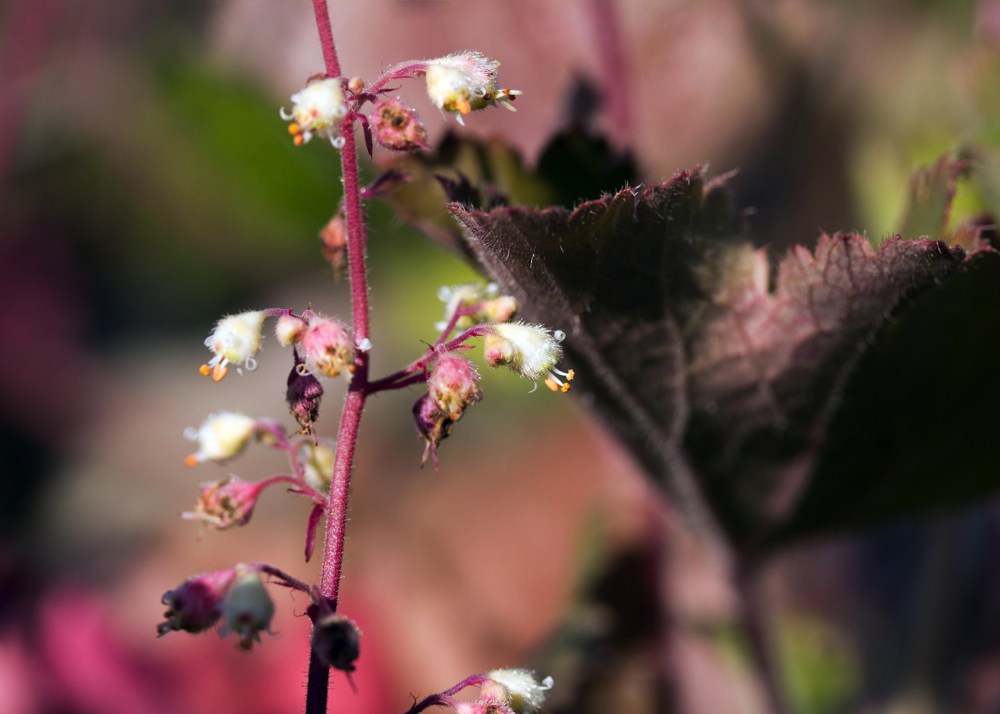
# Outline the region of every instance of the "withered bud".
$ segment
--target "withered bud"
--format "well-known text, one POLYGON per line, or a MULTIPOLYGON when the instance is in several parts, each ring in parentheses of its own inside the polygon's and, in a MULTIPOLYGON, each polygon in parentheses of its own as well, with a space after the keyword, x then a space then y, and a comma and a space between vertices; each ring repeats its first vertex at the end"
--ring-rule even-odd
POLYGON ((430 394, 424 394, 414 403, 412 411, 419 436, 425 441, 425 448, 421 462, 422 467, 430 455, 437 470, 438 466, 437 447, 441 441, 449 436, 454 421, 440 411, 430 394))
POLYGON ((426 130, 417 112, 397 98, 391 98, 377 102, 369 120, 374 135, 379 144, 386 149, 401 151, 413 151, 419 149, 428 149, 426 130))
POLYGON ((296 354, 293 366, 287 378, 286 401, 292 414, 305 433, 311 432, 313 425, 318 417, 319 407, 324 393, 324 389, 320 381, 311 373, 304 369, 304 361, 296 354))
POLYGON ((311 642, 312 648, 320 659, 329 667, 347 672, 353 672, 360 653, 360 632, 355 624, 345 616, 337 613, 331 613, 318 618, 314 624, 311 642))

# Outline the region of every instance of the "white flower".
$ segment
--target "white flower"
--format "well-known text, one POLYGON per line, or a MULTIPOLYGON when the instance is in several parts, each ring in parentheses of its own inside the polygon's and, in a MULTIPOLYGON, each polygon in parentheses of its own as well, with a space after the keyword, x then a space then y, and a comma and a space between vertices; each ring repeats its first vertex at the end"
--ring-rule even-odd
POLYGON ((502 89, 497 86, 499 62, 486 57, 478 52, 467 51, 446 56, 427 61, 425 78, 428 94, 432 102, 442 110, 457 113, 459 122, 464 123, 461 116, 476 110, 482 109, 491 104, 499 104, 512 111, 516 111, 511 103, 521 92, 517 90, 502 89))
POLYGON ((201 366, 200 371, 204 376, 211 374, 213 381, 219 382, 227 373, 229 364, 236 364, 238 372, 242 366, 250 370, 256 369, 256 362, 253 358, 261 347, 261 331, 265 315, 264 311, 250 311, 221 318, 211 334, 205 341, 205 345, 214 353, 214 357, 207 363, 201 366))
POLYGON ((553 679, 547 676, 540 684, 535 678, 531 671, 523 669, 500 669, 489 672, 484 676, 503 687, 507 695, 506 703, 516 714, 528 714, 536 711, 544 704, 545 692, 553 687, 553 679))
POLYGON ((234 412, 222 411, 210 415, 198 429, 190 428, 184 432, 188 439, 198 442, 198 451, 188 456, 185 461, 190 466, 207 461, 225 461, 238 455, 247 445, 256 432, 256 421, 251 417, 234 412))
POLYGON ((293 122, 287 127, 297 146, 306 143, 315 135, 328 137, 338 149, 344 142, 338 135, 341 120, 346 116, 348 110, 345 102, 342 84, 340 78, 327 78, 312 81, 304 88, 291 96, 293 107, 289 114, 282 108, 280 112, 282 119, 293 122))
POLYGON ((554 367, 563 354, 559 343, 566 337, 561 331, 552 332, 541 326, 514 322, 493 324, 484 339, 484 357, 489 366, 496 367, 505 365, 522 377, 535 381, 543 379, 547 387, 553 391, 569 391, 569 383, 575 376, 573 370, 564 372, 554 367))

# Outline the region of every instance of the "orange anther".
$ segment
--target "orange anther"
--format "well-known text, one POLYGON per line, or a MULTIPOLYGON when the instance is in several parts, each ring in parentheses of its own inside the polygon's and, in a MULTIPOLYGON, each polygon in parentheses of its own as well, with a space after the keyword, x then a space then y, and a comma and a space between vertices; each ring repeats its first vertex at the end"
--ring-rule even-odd
POLYGON ((186 456, 184 460, 184 464, 189 467, 192 467, 198 464, 199 462, 198 458, 196 454, 191 454, 186 456))
POLYGON ((304 143, 304 137, 300 134, 296 135, 295 134, 293 141, 294 145, 298 146, 302 146, 304 143))
POLYGON ((554 392, 559 391, 560 387, 553 377, 548 377, 543 381, 547 388, 554 392))
POLYGON ((227 366, 221 363, 216 364, 212 370, 212 379, 214 382, 218 382, 222 380, 226 375, 228 370, 227 366))
POLYGON ((456 107, 461 114, 467 114, 471 112, 471 106, 468 100, 464 98, 456 98, 455 103, 456 107))
POLYGON ((200 374, 207 377, 211 373, 211 369, 208 364, 202 364, 199 369, 200 374))
POLYGON ((571 387, 571 386, 568 381, 561 386, 561 392, 565 393, 569 391, 571 387))
POLYGON ((294 136, 302 133, 301 127, 297 122, 292 122, 287 126, 288 133, 294 136))

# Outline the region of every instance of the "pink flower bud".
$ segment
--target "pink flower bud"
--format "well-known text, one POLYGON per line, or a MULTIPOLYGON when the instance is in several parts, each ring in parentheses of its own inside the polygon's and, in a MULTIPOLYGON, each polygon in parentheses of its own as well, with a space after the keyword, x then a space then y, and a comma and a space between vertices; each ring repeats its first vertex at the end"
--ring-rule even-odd
POLYGON ((355 662, 358 658, 360 653, 360 632, 354 623, 342 614, 331 613, 317 619, 314 625, 311 640, 312 648, 320 659, 328 666, 346 672, 351 672, 355 670, 355 662))
POLYGON ((231 632, 235 633, 239 640, 238 645, 241 649, 249 650, 255 641, 260 641, 259 633, 269 628, 274 612, 274 605, 257 570, 242 565, 236 567, 236 577, 226 593, 221 606, 224 623, 219 632, 224 636, 231 632))
POLYGON ((245 525, 250 519, 259 496, 266 484, 245 482, 234 475, 225 479, 203 484, 194 511, 182 513, 182 517, 189 520, 200 520, 209 524, 219 530, 245 525))
POLYGON ((171 631, 202 632, 213 626, 222 614, 221 603, 225 593, 236 576, 235 570, 231 568, 190 577, 176 589, 163 593, 162 602, 169 607, 164 616, 167 620, 157 625, 158 636, 163 636, 171 631))
POLYGON ((309 319, 307 327, 298 344, 306 369, 315 375, 336 377, 346 370, 348 380, 354 369, 354 347, 348 329, 339 320, 319 315, 314 315, 309 319))
POLYGON ((369 120, 374 135, 379 144, 385 148, 398 151, 411 151, 419 149, 428 149, 426 130, 419 116, 414 109, 406 105, 398 97, 377 101, 369 120))
POLYGON ((347 230, 346 221, 342 212, 338 211, 322 229, 319 234, 322 255, 332 267, 335 279, 339 279, 342 270, 347 258, 347 230))
POLYGON ((479 375, 474 365, 467 359, 453 353, 447 353, 440 356, 435 363, 427 382, 428 392, 438 411, 447 416, 453 422, 458 420, 466 407, 481 400, 482 395, 479 389, 479 375))

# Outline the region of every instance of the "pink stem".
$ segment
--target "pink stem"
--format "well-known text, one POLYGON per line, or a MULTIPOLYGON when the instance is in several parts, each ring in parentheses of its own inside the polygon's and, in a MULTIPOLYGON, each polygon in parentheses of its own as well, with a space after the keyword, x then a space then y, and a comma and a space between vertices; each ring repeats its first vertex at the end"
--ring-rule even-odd
MULTIPOLYGON (((327 516, 322 569, 318 596, 322 604, 336 611, 342 569, 349 489, 360 422, 368 391, 368 354, 358 351, 355 363, 355 370, 342 412, 330 493, 326 508, 327 516)), ((341 128, 340 135, 344 142, 341 148, 341 159, 344 188, 344 208, 347 227, 347 245, 352 304, 354 337, 357 344, 369 337, 368 281, 365 259, 367 232, 362 203, 353 121, 346 120, 341 128)), ((329 670, 311 648, 305 714, 326 714, 328 702, 329 670)), ((336 77, 341 74, 330 23, 326 0, 313 0, 314 10, 328 76, 336 77)))
POLYGON ((313 0, 314 11, 326 68, 326 72, 329 77, 337 77, 341 75, 340 66, 335 46, 326 0, 313 0))

